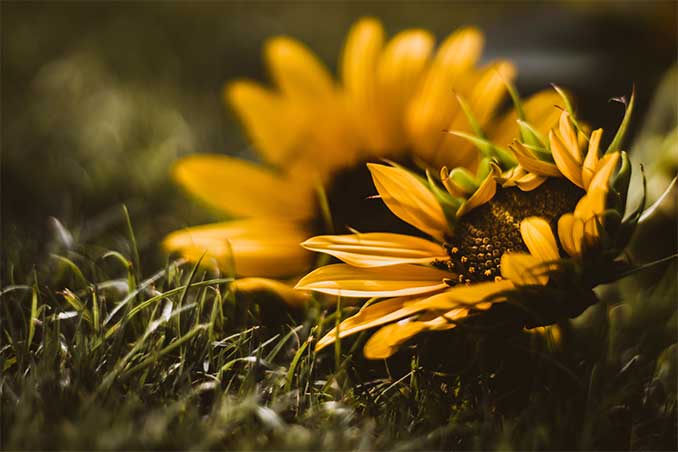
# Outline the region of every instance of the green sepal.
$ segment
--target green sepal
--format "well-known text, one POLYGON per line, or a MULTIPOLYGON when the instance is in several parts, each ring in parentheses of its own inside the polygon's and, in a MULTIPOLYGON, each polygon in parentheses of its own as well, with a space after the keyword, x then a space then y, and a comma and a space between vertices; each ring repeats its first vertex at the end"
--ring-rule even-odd
POLYGON ((470 107, 461 95, 456 95, 457 99, 475 135, 481 138, 486 138, 486 137, 472 111, 470 107))
POLYGON ((631 165, 627 153, 622 151, 620 156, 621 160, 621 165, 619 170, 613 178, 611 182, 611 192, 614 196, 615 207, 622 215, 625 210, 627 199, 628 191, 631 175, 631 165))
POLYGON ((464 168, 458 167, 452 170, 449 175, 448 180, 452 183, 462 192, 470 195, 476 191, 479 187, 480 183, 478 182, 473 174, 464 168))
POLYGON ((527 121, 519 119, 517 122, 519 126, 520 134, 522 143, 529 146, 540 147, 545 149, 549 149, 547 140, 531 125, 527 121))
POLYGON ((503 169, 509 169, 517 165, 517 161, 509 151, 501 148, 484 138, 472 135, 465 132, 457 131, 447 131, 449 133, 466 139, 476 146, 484 156, 496 158, 499 162, 503 169))
POLYGON ((635 102, 635 86, 632 91, 630 99, 626 107, 624 116, 620 125, 613 139, 605 153, 605 154, 610 153, 614 151, 619 149, 626 133, 632 114, 635 102))

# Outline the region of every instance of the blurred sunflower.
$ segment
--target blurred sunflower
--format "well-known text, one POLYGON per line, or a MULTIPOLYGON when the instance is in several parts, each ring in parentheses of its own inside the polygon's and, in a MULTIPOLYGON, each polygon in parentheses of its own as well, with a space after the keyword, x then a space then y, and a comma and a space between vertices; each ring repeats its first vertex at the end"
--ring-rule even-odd
MULTIPOLYGON (((170 234, 164 241, 164 248, 194 261, 207 252, 203 261, 244 277, 286 278, 303 273, 312 264, 312 255, 298 244, 315 233, 327 209, 327 192, 338 172, 374 159, 389 158, 398 161, 416 161, 424 166, 440 168, 443 164, 476 171, 481 161, 472 143, 457 135, 442 133, 446 128, 472 133, 466 110, 470 110, 493 142, 507 144, 519 134, 516 110, 497 117, 497 111, 508 93, 508 84, 515 76, 515 67, 509 61, 497 61, 477 68, 483 42, 483 35, 474 28, 460 29, 446 38, 434 53, 434 37, 421 29, 404 30, 386 42, 383 26, 376 20, 367 18, 358 21, 349 32, 340 61, 341 80, 337 83, 320 61, 302 43, 286 37, 276 37, 267 42, 264 53, 274 86, 269 88, 248 80, 235 81, 226 86, 225 97, 240 119, 249 137, 265 163, 260 164, 222 155, 198 154, 181 159, 174 168, 175 180, 192 195, 238 220, 183 229, 170 234), (463 106, 458 97, 467 99, 463 106)), ((522 114, 543 132, 558 120, 551 107, 558 99, 550 90, 536 94, 525 102, 522 114)))
POLYGON ((630 266, 619 258, 640 215, 640 207, 626 217, 626 199, 631 169, 626 153, 619 149, 634 104, 632 95, 622 125, 605 152, 601 152, 601 128, 589 135, 573 114, 566 96, 562 96, 567 108, 559 111, 559 121, 544 138, 527 120, 519 119, 522 135, 505 150, 485 139, 481 133, 468 137, 486 154, 511 152, 519 164, 505 169, 497 158, 483 157, 476 176, 463 169, 441 169, 441 181, 445 189, 399 166, 367 164, 381 199, 396 216, 430 236, 433 240, 392 233, 362 233, 316 236, 303 243, 307 249, 332 255, 345 263, 322 266, 302 278, 296 287, 344 297, 388 298, 368 304, 323 337, 316 345, 317 351, 339 339, 373 327, 382 327, 365 343, 364 356, 374 359, 388 358, 405 342, 420 332, 452 329, 461 324, 497 328, 533 328, 576 316, 597 300, 591 289, 596 285, 619 277, 630 266))

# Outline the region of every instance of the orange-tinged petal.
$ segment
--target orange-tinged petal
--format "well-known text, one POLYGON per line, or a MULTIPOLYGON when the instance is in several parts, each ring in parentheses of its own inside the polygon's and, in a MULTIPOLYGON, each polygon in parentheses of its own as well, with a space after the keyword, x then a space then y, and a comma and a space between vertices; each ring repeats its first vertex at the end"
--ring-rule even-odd
POLYGON ((438 330, 454 328, 457 324, 447 320, 444 316, 440 316, 425 322, 407 319, 383 327, 370 337, 363 349, 364 356, 368 359, 385 359, 393 355, 399 348, 403 344, 409 339, 422 332, 430 330, 438 330))
POLYGON ((342 81, 355 114, 356 126, 368 148, 383 150, 386 140, 381 122, 380 105, 377 93, 377 63, 383 47, 385 38, 383 28, 380 22, 372 18, 365 18, 360 20, 353 26, 348 35, 341 60, 342 81))
POLYGON ((414 150, 426 161, 430 162, 444 136, 442 131, 449 125, 453 114, 457 108, 454 91, 458 85, 459 78, 474 66, 481 53, 483 44, 483 34, 475 28, 465 28, 457 31, 446 39, 441 45, 432 62, 430 69, 423 79, 408 108, 406 122, 406 126, 414 145, 414 150))
POLYGON ((197 154, 178 160, 173 169, 173 174, 178 183, 196 197, 213 207, 233 215, 249 217, 262 216, 299 219, 312 217, 313 212, 313 192, 312 187, 278 176, 256 164, 236 158, 211 154, 197 154))
POLYGON ((270 39, 266 44, 265 51, 266 59, 272 76, 280 90, 286 97, 306 102, 317 102, 334 94, 334 84, 331 76, 325 67, 306 46, 296 40, 286 37, 278 37, 270 39))
POLYGON ((342 321, 338 327, 339 334, 337 336, 337 328, 333 328, 324 336, 319 340, 314 349, 318 351, 337 340, 337 338, 343 338, 371 328, 395 321, 411 315, 411 309, 403 308, 404 303, 410 298, 404 297, 399 297, 371 304, 363 308, 356 314, 342 321))
POLYGON ((522 238, 532 255, 544 262, 548 262, 558 260, 560 256, 554 235, 548 222, 542 218, 538 217, 528 217, 523 220, 520 225, 520 229, 522 238))
POLYGON ((552 130, 549 134, 549 140, 550 142, 552 155, 557 167, 564 176, 568 178, 571 182, 580 187, 584 187, 582 179, 582 171, 581 164, 574 158, 561 138, 552 130))
POLYGON ((298 245, 308 233, 294 223, 270 219, 248 219, 187 228, 170 233, 163 241, 163 248, 169 252, 177 252, 191 261, 196 261, 205 255, 203 262, 207 265, 216 265, 226 273, 234 272, 238 275, 245 276, 283 277, 301 273, 307 269, 311 261, 312 255, 298 245))
POLYGON ((383 124, 386 135, 386 146, 395 150, 402 150, 408 145, 407 138, 404 128, 404 112, 418 85, 427 65, 434 43, 434 38, 429 32, 422 30, 406 30, 399 33, 388 42, 379 60, 377 70, 377 85, 381 109, 383 116, 383 124))
POLYGON ((379 164, 367 163, 375 185, 381 198, 388 208, 399 218, 426 233, 439 240, 443 240, 445 235, 450 231, 446 218, 440 205, 433 194, 414 176, 404 169, 379 164))
POLYGON ((589 189, 588 188, 598 166, 599 160, 599 146, 603 131, 603 129, 597 129, 591 134, 589 144, 588 151, 583 164, 582 171, 582 181, 585 189, 589 189))
POLYGON ((500 170, 496 165, 492 164, 492 169, 482 182, 480 186, 469 199, 460 206, 456 213, 456 217, 460 217, 473 209, 491 200, 494 196, 496 192, 496 177, 500 175, 500 170))
POLYGON ((365 268, 358 268, 345 264, 333 264, 318 268, 301 279, 297 285, 297 289, 312 290, 328 294, 349 297, 389 297, 414 295, 436 291, 447 287, 443 280, 454 276, 449 272, 430 267, 405 264, 387 267, 365 268))
MULTIPOLYGON (((443 292, 424 299, 407 303, 406 306, 419 310, 447 310, 454 309, 466 306, 472 306, 480 303, 493 296, 505 291, 513 289, 514 285, 512 281, 506 279, 498 281, 475 283, 468 285, 458 285, 448 289, 443 292)), ((495 301, 503 301, 503 299, 498 299, 495 301)))
POLYGON ((573 214, 568 213, 563 215, 562 215, 558 221, 558 234, 560 242, 563 248, 570 256, 575 257, 581 255, 581 240, 574 240, 574 234, 575 222, 580 222, 580 220, 575 218, 573 214))
POLYGON ((549 279, 547 272, 549 268, 538 258, 526 253, 520 253, 508 252, 502 255, 500 264, 502 276, 518 285, 545 285, 549 279))
POLYGON ((570 119, 569 113, 565 110, 563 110, 560 117, 559 124, 559 136, 568 152, 577 163, 581 163, 581 155, 579 149, 579 145, 577 133, 570 119))
POLYGON ((540 176, 561 177, 561 173, 557 166, 549 162, 543 161, 539 159, 527 148, 517 141, 514 141, 510 148, 513 152, 521 167, 530 172, 540 176))
POLYGON ((234 281, 233 285, 237 293, 246 295, 249 297, 257 297, 266 300, 270 299, 271 295, 275 295, 289 305, 295 307, 300 307, 305 305, 310 299, 310 294, 307 292, 296 290, 289 285, 277 280, 257 277, 247 277, 245 278, 239 278, 234 281))
POLYGON ((422 238, 407 235, 388 233, 356 233, 354 234, 317 236, 307 240, 301 245, 305 248, 314 251, 329 254, 347 263, 357 267, 377 267, 408 263, 413 264, 427 264, 437 260, 444 260, 448 257, 443 247, 435 243, 422 238))
POLYGON ((610 179, 616 168, 619 162, 620 156, 620 152, 613 152, 615 153, 608 154, 599 161, 598 168, 591 181, 588 190, 590 192, 597 190, 603 190, 606 194, 609 189, 610 179))
POLYGON ((307 112, 292 103, 287 101, 280 95, 264 88, 253 82, 244 80, 232 82, 226 85, 225 92, 226 101, 235 110, 255 148, 268 162, 285 167, 294 153, 303 135, 307 120, 307 112))

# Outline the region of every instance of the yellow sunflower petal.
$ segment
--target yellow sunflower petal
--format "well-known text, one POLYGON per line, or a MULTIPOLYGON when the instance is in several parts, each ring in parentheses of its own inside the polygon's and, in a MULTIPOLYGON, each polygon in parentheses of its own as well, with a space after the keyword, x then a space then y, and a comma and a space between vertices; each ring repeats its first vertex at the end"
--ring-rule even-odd
POLYGON ((312 187, 278 176, 253 163, 231 157, 209 154, 197 154, 178 160, 173 169, 173 175, 177 182, 193 195, 213 207, 233 215, 249 217, 256 216, 264 216, 295 219, 308 218, 313 215, 313 192, 312 187))
POLYGON ((516 140, 512 144, 510 148, 513 152, 521 167, 530 172, 540 176, 557 177, 561 177, 561 173, 557 166, 549 162, 543 161, 537 158, 531 151, 516 140))
POLYGON ((237 278, 233 283, 236 293, 243 294, 249 296, 254 296, 263 295, 259 298, 265 299, 269 299, 272 294, 278 297, 290 306, 299 307, 304 306, 310 299, 310 294, 307 292, 296 290, 289 285, 277 280, 257 277, 237 278))
POLYGON ((387 135, 385 144, 389 149, 400 150, 404 149, 408 143, 404 127, 404 111, 416 89, 425 70, 434 44, 434 38, 429 32, 422 30, 405 30, 392 38, 386 46, 379 60, 377 70, 377 80, 379 97, 383 118, 384 131, 387 135))
MULTIPOLYGON (((469 285, 458 285, 448 289, 441 293, 429 297, 422 300, 408 302, 405 306, 419 310, 449 310, 471 305, 477 305, 492 296, 497 294, 514 288, 513 282, 507 279, 497 281, 476 283, 469 285)), ((500 299, 495 301, 504 301, 500 299)))
POLYGON ((379 164, 367 163, 375 185, 382 200, 393 213, 404 221, 437 239, 442 240, 449 229, 448 223, 440 205, 432 193, 414 176, 404 169, 379 164))
POLYGON ((608 154, 600 160, 597 171, 592 178, 589 187, 589 192, 597 190, 602 190, 606 192, 609 190, 610 179, 619 162, 620 156, 620 152, 613 152, 615 153, 608 154))
POLYGON ((544 285, 548 282, 549 278, 547 274, 548 267, 544 265, 540 259, 527 253, 518 253, 508 252, 502 255, 500 264, 502 276, 518 285, 544 285))
POLYGON ((579 222, 581 220, 576 219, 572 213, 568 213, 563 215, 562 215, 558 221, 558 234, 560 242, 564 250, 571 256, 575 257, 581 254, 581 240, 575 240, 574 235, 575 222, 579 222))
POLYGON ((424 77, 408 108, 406 122, 407 128, 414 145, 414 149, 424 161, 429 161, 438 148, 439 144, 444 137, 442 131, 449 125, 452 115, 456 108, 456 99, 454 91, 460 76, 473 67, 481 54, 483 43, 483 34, 475 28, 465 28, 457 31, 448 37, 441 45, 435 56, 428 72, 424 77))
POLYGON ((317 102, 323 98, 332 96, 334 92, 334 85, 331 75, 324 66, 307 47, 298 41, 287 37, 278 37, 270 39, 266 44, 265 54, 272 77, 283 94, 288 98, 302 100, 308 102, 317 102))
POLYGON ((579 149, 579 144, 578 135, 570 119, 569 113, 565 110, 563 110, 560 117, 559 124, 559 135, 566 149, 575 161, 579 163, 581 162, 581 157, 579 149))
POLYGON ((581 163, 575 159, 560 136, 552 130, 549 134, 549 139, 553 158, 560 172, 574 184, 582 188, 584 187, 582 179, 582 172, 581 163))
POLYGON ((380 22, 372 18, 365 18, 360 20, 353 26, 348 35, 341 60, 341 70, 343 83, 355 114, 356 125, 368 148, 382 150, 385 146, 385 138, 383 128, 381 123, 380 106, 377 96, 377 86, 376 75, 378 59, 382 51, 385 39, 383 27, 380 22))
POLYGON ((538 217, 528 217, 523 220, 520 225, 520 229, 522 238, 532 255, 544 262, 554 261, 560 258, 557 245, 554 235, 548 222, 542 218, 538 217))
POLYGON ((500 170, 496 165, 492 164, 492 169, 482 182, 480 186, 467 201, 463 203, 457 211, 455 216, 460 217, 475 208, 491 200, 494 196, 496 192, 496 177, 500 174, 500 170))
POLYGON ((426 264, 434 261, 447 259, 447 254, 442 246, 422 238, 407 235, 388 233, 355 233, 357 234, 317 236, 307 240, 301 245, 305 248, 314 251, 329 254, 347 263, 357 267, 377 267, 408 263, 413 264, 426 264))
POLYGON ((440 316, 426 322, 407 319, 383 327, 370 337, 363 349, 364 356, 368 359, 385 359, 391 356, 398 350, 401 345, 414 336, 422 332, 430 330, 440 330, 454 328, 456 324, 447 320, 444 316, 440 316))
POLYGON ((583 164, 582 171, 582 180, 584 189, 588 189, 588 188, 598 166, 599 160, 599 146, 603 131, 603 129, 598 129, 591 134, 589 144, 588 151, 583 164))
POLYGON ((283 277, 301 273, 307 269, 311 261, 312 255, 298 245, 308 233, 294 223, 269 219, 249 219, 187 228, 170 233, 163 241, 163 248, 169 252, 177 252, 191 261, 196 261, 205 253, 204 264, 209 265, 214 264, 227 273, 234 271, 241 276, 283 277))
POLYGON ((528 173, 520 177, 515 180, 515 184, 520 190, 525 191, 532 191, 540 186, 546 181, 547 177, 537 175, 533 173, 528 173))
POLYGON ((365 330, 401 319, 411 314, 411 309, 403 309, 403 305, 410 298, 404 297, 399 297, 371 304, 361 310, 356 314, 342 321, 338 327, 339 333, 337 336, 337 328, 333 328, 324 336, 318 341, 315 347, 315 351, 319 351, 339 338, 343 338, 365 330))
POLYGON ((431 292, 447 287, 443 280, 452 276, 449 272, 430 267, 426 267, 408 264, 402 264, 385 268, 381 267, 373 268, 358 268, 345 264, 333 264, 318 268, 301 279, 297 285, 297 289, 312 290, 328 294, 349 297, 378 297, 405 296, 431 292))
POLYGON ((226 84, 225 93, 226 102, 235 110, 255 148, 267 161, 280 166, 286 166, 289 158, 293 153, 301 138, 306 121, 306 115, 303 109, 296 108, 294 104, 285 100, 278 94, 270 91, 253 82, 243 80, 226 84))

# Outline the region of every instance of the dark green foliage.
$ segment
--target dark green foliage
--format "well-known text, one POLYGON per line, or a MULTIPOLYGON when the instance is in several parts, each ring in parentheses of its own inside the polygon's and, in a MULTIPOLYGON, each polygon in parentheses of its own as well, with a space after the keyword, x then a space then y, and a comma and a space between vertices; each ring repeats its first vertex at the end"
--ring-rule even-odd
MULTIPOLYGON (((655 288, 640 292, 629 283, 603 292, 608 304, 597 304, 571 323, 563 326, 560 346, 540 335, 492 335, 471 329, 426 335, 385 363, 362 359, 360 351, 366 335, 342 341, 338 363, 330 349, 314 355, 312 340, 336 324, 333 310, 313 301, 303 312, 291 312, 275 300, 236 300, 228 279, 176 261, 152 275, 132 263, 138 259, 132 245, 124 254, 75 243, 60 250, 31 275, 9 276, 2 290, 2 446, 6 449, 364 449, 674 449, 676 445, 675 300, 675 264, 655 288)), ((356 309, 347 306, 342 317, 356 309)), ((134 242, 131 228, 124 232, 134 242)))

